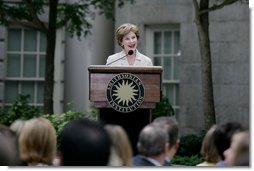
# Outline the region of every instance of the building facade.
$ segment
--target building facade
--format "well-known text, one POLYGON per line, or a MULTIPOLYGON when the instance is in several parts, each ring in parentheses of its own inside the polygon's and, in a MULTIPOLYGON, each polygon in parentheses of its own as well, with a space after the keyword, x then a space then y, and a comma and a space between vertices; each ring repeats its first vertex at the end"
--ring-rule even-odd
MULTIPOLYGON (((174 108, 180 128, 182 134, 197 133, 204 128, 204 121, 202 105, 201 68, 201 63, 197 31, 194 21, 194 9, 191 1, 183 0, 137 0, 132 4, 126 4, 121 8, 116 7, 115 16, 115 22, 108 20, 103 16, 97 16, 93 22, 92 35, 80 40, 71 37, 62 29, 58 31, 56 54, 56 60, 54 106, 55 113, 60 113, 71 109, 84 112, 92 106, 88 98, 88 73, 87 66, 92 65, 101 65, 105 64, 107 56, 121 50, 114 40, 114 31, 120 24, 129 22, 138 25, 141 33, 138 46, 139 51, 152 59, 154 65, 159 65, 163 67, 163 80, 162 85, 163 95, 167 97, 174 108)), ((250 53, 249 6, 244 0, 209 13, 209 21, 213 76, 214 97, 216 117, 217 122, 237 121, 249 126, 250 84, 250 53)), ((18 93, 27 93, 32 95, 31 104, 42 106, 43 73, 45 50, 45 36, 38 32, 27 30, 21 27, 15 26, 8 28, 0 26, 0 104, 9 105, 15 98, 18 93), (25 66, 33 66, 32 68, 25 66)))

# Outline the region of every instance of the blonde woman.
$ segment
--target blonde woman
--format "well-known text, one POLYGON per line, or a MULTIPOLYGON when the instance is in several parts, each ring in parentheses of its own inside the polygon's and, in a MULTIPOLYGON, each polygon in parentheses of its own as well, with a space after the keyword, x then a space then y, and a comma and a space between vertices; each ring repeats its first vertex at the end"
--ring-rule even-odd
POLYGON ((16 120, 10 125, 10 129, 16 133, 17 137, 19 137, 23 128, 25 124, 25 120, 18 119, 16 120))
POLYGON ((116 31, 116 42, 117 40, 119 46, 121 46, 122 50, 121 52, 112 55, 108 57, 106 65, 117 66, 152 66, 152 62, 150 58, 142 54, 137 50, 138 40, 140 36, 139 30, 137 26, 133 24, 129 23, 126 23, 119 26, 116 31))
POLYGON ((120 126, 119 125, 115 125, 107 124, 109 125, 105 125, 105 128, 108 133, 109 133, 112 143, 111 152, 109 161, 108 165, 111 166, 132 166, 132 150, 128 136, 124 129, 120 126))
POLYGON ((20 135, 19 142, 19 146, 21 159, 25 161, 30 166, 47 166, 52 165, 52 163, 56 155, 56 149, 57 145, 56 132, 53 126, 50 121, 44 118, 33 118, 35 119, 28 120, 25 124, 20 135))
POLYGON ((221 158, 218 152, 214 143, 214 132, 216 128, 216 125, 213 125, 207 132, 203 140, 201 148, 201 154, 204 160, 205 161, 201 163, 196 166, 215 166, 217 162, 218 162, 222 159, 221 158))

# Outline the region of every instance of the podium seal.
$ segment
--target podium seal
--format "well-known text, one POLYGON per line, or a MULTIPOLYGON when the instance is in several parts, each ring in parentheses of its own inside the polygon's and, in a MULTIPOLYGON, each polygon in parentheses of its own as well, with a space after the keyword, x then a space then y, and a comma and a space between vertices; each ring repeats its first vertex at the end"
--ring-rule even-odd
POLYGON ((112 107, 114 109, 119 112, 124 113, 128 113, 133 111, 139 108, 139 106, 143 103, 144 99, 144 86, 142 82, 136 75, 129 73, 122 73, 114 76, 109 82, 106 91, 106 95, 108 102, 112 107))

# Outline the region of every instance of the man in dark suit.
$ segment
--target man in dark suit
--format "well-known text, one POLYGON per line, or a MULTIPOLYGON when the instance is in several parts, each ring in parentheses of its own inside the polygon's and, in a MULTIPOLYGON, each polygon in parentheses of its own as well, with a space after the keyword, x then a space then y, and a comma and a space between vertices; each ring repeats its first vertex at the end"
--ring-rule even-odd
POLYGON ((165 161, 164 166, 172 166, 171 161, 175 155, 179 147, 180 142, 179 137, 179 128, 178 123, 175 118, 176 117, 170 116, 172 117, 166 116, 156 118, 153 122, 153 124, 156 124, 163 127, 167 132, 169 139, 168 138, 169 147, 165 161))
POLYGON ((157 125, 153 124, 149 124, 142 129, 139 135, 139 140, 137 146, 139 154, 140 155, 135 156, 133 160, 133 164, 136 166, 163 166, 167 152, 168 148, 168 137, 167 133, 165 129, 157 125))

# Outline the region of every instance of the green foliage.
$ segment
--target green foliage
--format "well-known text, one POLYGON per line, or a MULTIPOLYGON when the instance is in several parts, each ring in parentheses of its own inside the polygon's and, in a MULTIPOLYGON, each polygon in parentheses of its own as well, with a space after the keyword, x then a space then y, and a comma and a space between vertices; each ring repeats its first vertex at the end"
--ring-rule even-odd
POLYGON ((15 120, 20 119, 26 120, 29 119, 36 117, 41 116, 41 113, 38 107, 35 107, 28 104, 28 99, 31 97, 28 95, 19 95, 16 100, 10 107, 11 108, 1 108, 0 111, 0 123, 8 126, 14 122, 15 120))
POLYGON ((185 156, 176 156, 178 155, 174 156, 173 160, 171 161, 173 165, 177 165, 190 166, 195 166, 200 163, 203 162, 201 157, 199 155, 185 156))
POLYGON ((165 97, 162 97, 161 101, 157 103, 156 104, 155 108, 152 111, 152 115, 153 119, 161 116, 173 116, 174 114, 174 110, 170 103, 169 102, 168 98, 164 96, 165 97))
POLYGON ((200 135, 190 134, 191 135, 182 136, 180 139, 180 143, 179 148, 177 152, 172 161, 173 164, 179 165, 194 166, 202 162, 203 162, 202 155, 201 157, 200 151, 205 133, 203 130, 200 135))
POLYGON ((180 139, 180 145, 178 150, 177 155, 182 156, 187 156, 200 155, 200 151, 204 135, 202 132, 201 135, 189 134, 191 135, 182 136, 180 139))
POLYGON ((0 108, 0 123, 8 126, 18 119, 27 120, 37 117, 43 117, 47 119, 51 122, 55 129, 57 134, 57 138, 59 139, 59 135, 65 124, 72 120, 77 119, 84 118, 93 120, 97 120, 98 118, 98 109, 94 108, 89 109, 86 114, 81 113, 79 112, 69 111, 65 113, 59 114, 61 115, 51 114, 45 114, 43 115, 40 111, 38 107, 30 106, 27 100, 31 97, 28 95, 19 95, 14 103, 8 108, 0 108))
MULTIPOLYGON (((57 3, 57 9, 56 13, 57 21, 56 25, 58 29, 59 28, 65 26, 66 30, 71 36, 76 35, 79 37, 83 34, 85 36, 90 33, 92 26, 91 22, 94 18, 96 13, 103 14, 110 19, 114 19, 114 10, 116 1, 118 7, 122 7, 125 2, 129 2, 133 3, 134 0, 82 0, 78 1, 69 1, 68 3, 62 2, 57 3)), ((39 30, 43 30, 42 24, 38 24, 38 20, 42 23, 38 16, 44 14, 46 10, 45 9, 49 7, 54 2, 50 2, 47 0, 35 0, 23 2, 15 1, 16 2, 6 1, 0 0, 0 24, 9 25, 13 19, 18 21, 22 21, 21 23, 29 27, 39 30)))
POLYGON ((59 148, 60 143, 59 138, 61 137, 59 136, 63 128, 68 122, 72 120, 86 118, 86 119, 97 120, 98 112, 99 111, 95 108, 90 108, 87 114, 85 114, 78 112, 73 111, 69 111, 65 113, 60 114, 62 115, 58 115, 52 114, 54 115, 47 114, 43 114, 45 115, 41 116, 47 119, 51 122, 55 129, 57 134, 57 143, 59 148))
POLYGON ((97 120, 97 113, 96 109, 90 109, 91 112, 87 114, 85 114, 78 112, 73 111, 69 111, 60 115, 54 115, 56 114, 50 115, 51 114, 46 114, 41 117, 43 117, 49 120, 53 125, 56 130, 57 134, 58 135, 59 135, 65 124, 72 120, 84 118, 93 120, 97 120))

